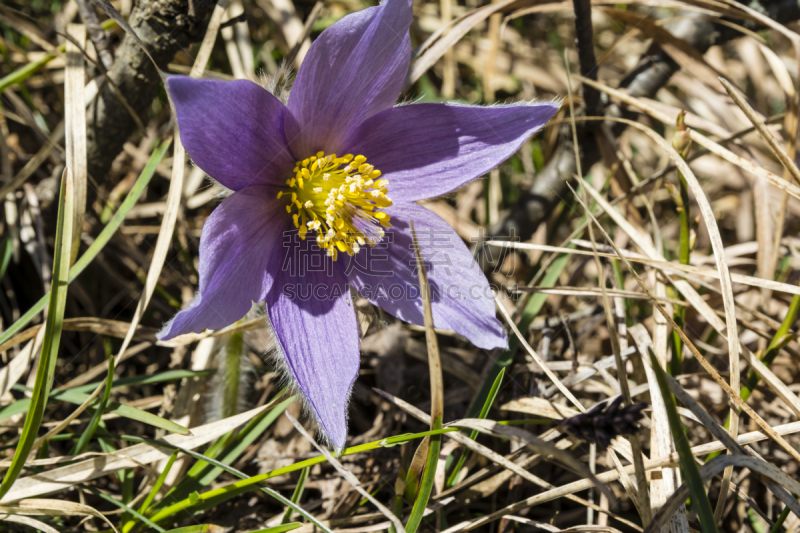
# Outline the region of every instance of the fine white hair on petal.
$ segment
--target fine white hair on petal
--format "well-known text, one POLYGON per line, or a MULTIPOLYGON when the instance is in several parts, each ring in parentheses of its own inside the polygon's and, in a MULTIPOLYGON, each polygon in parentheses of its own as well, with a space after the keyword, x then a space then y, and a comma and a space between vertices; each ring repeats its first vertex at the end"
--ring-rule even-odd
MULTIPOLYGON (((344 449, 336 447, 325 432, 308 399, 292 375, 287 363, 283 349, 274 331, 268 315, 265 318, 271 341, 271 348, 264 352, 263 357, 273 364, 278 374, 278 388, 288 387, 288 394, 297 396, 300 402, 302 420, 312 420, 316 427, 316 438, 329 449, 333 450, 334 455, 338 457, 344 449)), ((345 405, 349 406, 353 388, 352 385, 345 399, 345 405)), ((347 408, 345 414, 345 427, 347 427, 349 418, 347 408)))
MULTIPOLYGON (((213 366, 217 371, 211 380, 206 395, 207 405, 206 418, 209 422, 221 419, 226 408, 225 390, 226 386, 225 379, 230 375, 228 365, 235 358, 237 366, 234 370, 238 376, 236 407, 236 413, 241 413, 249 408, 250 391, 255 375, 255 367, 247 356, 249 352, 249 338, 255 332, 247 331, 239 333, 242 337, 242 341, 239 347, 239 353, 234 358, 228 357, 228 351, 232 347, 227 341, 232 334, 218 339, 214 349, 215 353, 213 366)), ((250 311, 243 319, 248 320, 255 319, 264 315, 258 313, 258 304, 254 304, 250 311)))
POLYGON ((292 75, 293 71, 292 67, 284 61, 280 66, 274 75, 268 75, 262 70, 257 79, 253 80, 276 97, 285 105, 287 104, 290 90, 294 79, 292 75))
MULTIPOLYGON (((160 339, 160 337, 168 332, 172 324, 179 314, 177 312, 172 318, 165 323, 160 331, 156 334, 156 338, 160 339)), ((200 304, 201 298, 200 292, 196 291, 193 298, 188 305, 182 308, 182 312, 193 308, 200 304)))

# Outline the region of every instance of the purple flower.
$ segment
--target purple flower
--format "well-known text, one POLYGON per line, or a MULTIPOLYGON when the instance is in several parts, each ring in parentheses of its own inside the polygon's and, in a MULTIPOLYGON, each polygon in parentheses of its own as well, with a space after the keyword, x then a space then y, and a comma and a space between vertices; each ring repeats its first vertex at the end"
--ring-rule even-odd
POLYGON ((543 103, 484 107, 443 104, 417 104, 394 107, 403 85, 411 55, 409 28, 412 17, 411 0, 387 0, 384 4, 348 15, 322 33, 309 49, 286 104, 251 81, 224 82, 173 76, 166 83, 176 110, 183 143, 196 164, 232 192, 207 219, 200 240, 199 295, 162 330, 160 339, 230 325, 244 316, 255 302, 263 301, 289 370, 327 437, 338 450, 345 445, 347 398, 359 368, 359 333, 349 288, 402 320, 422 325, 422 308, 410 232, 413 219, 432 288, 434 325, 456 331, 484 350, 508 346, 487 281, 465 245, 444 220, 415 202, 447 193, 491 170, 511 155, 555 114, 559 104, 543 103))

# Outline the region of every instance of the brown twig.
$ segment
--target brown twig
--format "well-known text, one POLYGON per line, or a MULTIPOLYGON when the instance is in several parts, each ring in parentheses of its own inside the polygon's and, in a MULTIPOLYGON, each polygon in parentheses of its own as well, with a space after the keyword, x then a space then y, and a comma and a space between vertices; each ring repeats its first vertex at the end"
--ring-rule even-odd
MULTIPOLYGON (((214 5, 213 1, 201 0, 194 2, 195 15, 188 14, 189 0, 146 0, 137 4, 128 21, 161 69, 174 57, 176 52, 201 39, 214 5)), ((113 161, 121 151, 128 138, 136 129, 137 125, 110 86, 104 83, 87 111, 87 131, 89 174, 101 181, 107 174, 113 161)), ((127 34, 117 51, 115 62, 109 70, 109 75, 136 114, 143 118, 157 94, 161 79, 156 69, 134 38, 127 34)))
POLYGON ((107 34, 100 24, 98 16, 94 8, 88 0, 78 0, 77 4, 81 18, 86 26, 88 35, 96 50, 99 61, 106 70, 110 69, 114 60, 110 46, 110 42, 107 34))
MULTIPOLYGON (((594 47, 591 14, 591 0, 573 0, 575 19, 576 41, 581 75, 597 81, 598 71, 594 47)), ((589 86, 583 85, 583 94, 585 111, 588 116, 597 116, 602 115, 602 108, 600 98, 600 92, 589 86)))

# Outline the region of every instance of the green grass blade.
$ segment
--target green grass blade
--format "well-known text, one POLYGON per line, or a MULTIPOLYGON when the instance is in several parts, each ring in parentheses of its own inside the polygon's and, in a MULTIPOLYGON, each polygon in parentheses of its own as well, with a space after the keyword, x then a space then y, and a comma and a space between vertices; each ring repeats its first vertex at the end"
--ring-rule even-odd
MULTIPOLYGON (((489 411, 495 400, 504 376, 505 368, 501 369, 491 388, 479 415, 479 418, 484 419, 488 416, 489 411)), ((454 485, 466 460, 469 455, 469 449, 465 448, 451 474, 448 478, 446 483, 446 487, 450 487, 454 485)), ((471 440, 475 440, 480 432, 472 430, 470 437, 471 440)))
MULTIPOLYGON (((430 437, 427 459, 425 465, 425 469, 421 480, 417 497, 412 508, 411 514, 405 527, 407 533, 415 533, 421 522, 428 503, 433 486, 436 468, 438 461, 442 438, 441 434, 437 434, 430 437)), ((442 419, 439 415, 434 421, 434 430, 438 430, 442 428, 442 419)))
MULTIPOLYGON (((38 60, 29 63, 17 70, 0 79, 0 94, 10 87, 23 82, 31 76, 46 66, 49 62, 59 56, 53 53, 47 53, 38 60)), ((102 22, 101 25, 105 30, 117 26, 117 22, 109 19, 102 22)), ((63 54, 66 49, 66 44, 62 44, 56 49, 63 54)))
MULTIPOLYGON (((215 459, 224 464, 229 465, 239 458, 246 448, 264 433, 295 399, 294 395, 250 421, 241 429, 237 435, 229 434, 220 438, 206 451, 205 455, 215 459)), ((173 488, 167 494, 162 500, 163 503, 185 499, 193 492, 201 490, 216 480, 224 470, 201 460, 196 462, 189 470, 181 481, 173 488)), ((275 398, 279 398, 285 391, 281 391, 275 398)))
POLYGON ((1 280, 4 276, 13 253, 13 245, 12 241, 10 237, 6 236, 3 240, 2 249, 2 258, 0 258, 0 278, 1 280))
MULTIPOLYGON (((165 466, 138 511, 139 515, 145 515, 157 494, 160 490, 178 455, 179 451, 174 451, 170 456, 165 466)), ((128 533, 137 524, 137 520, 127 520, 121 528, 122 533, 128 533)))
MULTIPOLYGON (((509 347, 498 355, 492 367, 484 379, 465 417, 470 418, 476 418, 489 395, 492 385, 502 369, 510 365, 519 346, 519 340, 512 335, 509 339, 509 347)), ((531 296, 524 308, 522 315, 517 325, 520 330, 525 332, 544 306, 548 295, 543 293, 538 293, 531 296)), ((555 285, 570 258, 568 254, 561 254, 552 264, 538 286, 542 288, 551 288, 555 285)), ((569 244, 568 248, 574 248, 575 244, 569 244)))
MULTIPOLYGON (((109 401, 107 412, 115 414, 175 433, 185 435, 189 433, 188 429, 182 426, 153 414, 130 406, 113 401, 109 401)), ((73 390, 68 390, 57 394, 55 398, 61 400, 80 405, 88 399, 89 395, 84 393, 80 393, 73 390)))
POLYGON ((782 531, 784 523, 788 517, 791 511, 790 511, 789 507, 784 507, 784 508, 776 521, 770 531, 770 533, 779 533, 782 531))
MULTIPOLYGON (((119 379, 114 382, 113 389, 134 385, 149 385, 157 383, 165 383, 171 381, 177 381, 184 378, 204 377, 212 374, 214 370, 169 370, 150 376, 137 376, 119 379)), ((18 414, 26 412, 30 406, 31 398, 24 398, 13 403, 0 408, 0 421, 4 420, 18 414)), ((50 391, 50 399, 64 399, 61 395, 70 392, 84 395, 84 399, 87 394, 97 388, 100 382, 83 385, 64 391, 58 390, 50 391)), ((28 392, 33 390, 21 385, 13 385, 12 390, 28 392)))
POLYGON ((148 510, 156 495, 160 490, 179 453, 176 451, 171 454, 165 467, 159 476, 150 492, 140 507, 140 513, 144 514, 148 510))
POLYGON ((0 484, 0 497, 6 494, 12 486, 22 470, 32 448, 41 424, 52 384, 60 344, 64 311, 67 295, 69 267, 73 227, 74 195, 72 179, 67 168, 62 177, 55 243, 55 254, 53 262, 52 287, 49 300, 49 312, 47 316, 43 343, 36 375, 33 394, 20 439, 9 468, 0 484))
POLYGON ((209 524, 200 524, 196 525, 187 526, 168 530, 164 533, 204 533, 210 531, 217 526, 209 524))
POLYGON ((678 414, 675 400, 668 386, 664 371, 652 351, 650 354, 651 364, 656 375, 666 408, 668 419, 680 460, 680 465, 690 490, 691 497, 704 533, 717 533, 717 529, 713 510, 704 486, 703 481, 683 425, 678 414))
POLYGON ((106 384, 103 396, 92 417, 88 426, 79 439, 71 454, 77 455, 83 452, 94 434, 107 405, 109 401, 111 391, 113 386, 114 368, 114 360, 113 356, 108 356, 108 368, 106 384))
MULTIPOLYGON (((302 470, 292 495, 291 500, 294 504, 298 505, 303 493, 310 469, 307 467, 302 470)), ((281 525, 289 525, 292 513, 292 508, 287 508, 281 523, 281 525)))
MULTIPOLYGON (((194 371, 190 370, 170 370, 158 374, 147 376, 137 376, 116 380, 113 385, 114 389, 125 386, 138 385, 155 384, 175 381, 186 378, 201 377, 210 375, 215 371, 211 370, 194 371)), ((24 398, 6 406, 0 408, 0 421, 8 418, 17 414, 24 413, 28 410, 31 401, 30 398, 24 398)), ((96 382, 69 389, 68 391, 85 394, 90 392, 100 385, 100 382, 96 382)), ((51 400, 57 398, 67 391, 55 390, 50 393, 51 400)), ((33 390, 20 385, 15 385, 12 390, 28 392, 33 390)))
POLYGON ((290 523, 282 524, 278 526, 272 527, 250 532, 251 533, 282 533, 290 531, 299 528, 302 524, 296 522, 290 523))
MULTIPOLYGON (((772 364, 786 343, 793 339, 791 328, 797 319, 798 313, 800 310, 800 296, 795 295, 790 304, 789 309, 780 326, 771 340, 764 354, 761 358, 761 362, 769 368, 772 364)), ((751 368, 742 382, 740 389, 740 399, 747 401, 758 384, 761 380, 761 376, 751 368)), ((706 457, 706 462, 720 455, 723 452, 715 452, 706 457)), ((726 418, 724 425, 725 430, 730 428, 730 412, 726 418)))
MULTIPOLYGON (((97 238, 78 261, 69 269, 68 283, 72 283, 95 258, 108 242, 124 220, 130 210, 136 203, 155 173, 156 168, 164 156, 171 142, 171 139, 164 142, 156 149, 125 200, 110 221, 97 238)), ((50 298, 50 292, 44 296, 11 326, 0 335, 0 346, 19 332, 44 309, 50 298)))
MULTIPOLYGON (((122 439, 136 442, 145 443, 150 445, 179 451, 196 459, 206 461, 222 469, 231 474, 244 480, 249 480, 253 479, 240 471, 197 452, 181 448, 162 441, 158 441, 130 436, 121 436, 122 439)), ((317 527, 324 531, 331 533, 330 530, 310 514, 286 498, 276 491, 266 486, 258 486, 258 488, 284 505, 291 507, 291 508, 317 527)), ((203 496, 197 493, 193 493, 187 498, 190 507, 196 507, 196 511, 206 509, 214 506, 220 503, 212 499, 204 499, 203 496)), ((151 517, 151 521, 158 522, 167 516, 162 517, 162 513, 156 513, 151 517)))
MULTIPOLYGON (((253 490, 263 481, 288 473, 294 472, 327 461, 323 455, 308 459, 240 481, 196 495, 199 502, 209 502, 208 507, 224 502, 237 495, 253 490)), ((390 447, 431 435, 458 431, 458 428, 445 428, 434 431, 428 431, 415 434, 408 434, 396 436, 381 440, 363 444, 345 449, 340 456, 352 455, 384 447, 390 447)), ((188 497, 160 510, 150 518, 155 521, 160 522, 173 515, 180 513, 196 504, 188 497)))
POLYGON ((104 500, 122 509, 126 512, 134 516, 148 525, 148 527, 160 533, 164 533, 166 531, 156 524, 150 521, 149 519, 130 507, 106 494, 98 490, 91 486, 83 484, 78 484, 79 487, 90 492, 104 500))

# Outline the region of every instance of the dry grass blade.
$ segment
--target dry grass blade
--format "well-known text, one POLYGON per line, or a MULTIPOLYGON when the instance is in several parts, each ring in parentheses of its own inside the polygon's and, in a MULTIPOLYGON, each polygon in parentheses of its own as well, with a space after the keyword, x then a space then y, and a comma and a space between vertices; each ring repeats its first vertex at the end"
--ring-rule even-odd
MULTIPOLYGON (((410 221, 410 227, 423 308, 423 315, 428 355, 431 395, 430 429, 433 431, 442 428, 443 421, 444 391, 441 359, 434 324, 431 300, 431 292, 426 270, 413 221, 410 221)), ((409 519, 406 524, 409 531, 415 532, 419 526, 426 510, 432 491, 438 464, 441 446, 441 435, 434 435, 429 438, 427 458, 424 471, 409 519)))
MULTIPOLYGON (((158 341, 155 336, 157 330, 153 328, 137 327, 132 338, 156 344, 159 346, 172 348, 191 344, 207 338, 213 338, 241 332, 251 331, 263 326, 263 318, 255 318, 216 330, 209 330, 205 332, 196 334, 186 334, 169 341, 158 341)), ((64 331, 86 332, 116 338, 124 338, 130 328, 130 323, 94 317, 78 317, 64 320, 64 331)), ((19 333, 0 346, 0 353, 36 336, 41 329, 41 325, 35 325, 19 333)))
MULTIPOLYGON (((665 261, 650 243, 635 239, 639 247, 647 247, 647 256, 625 250, 619 250, 629 261, 653 266, 662 271, 681 275, 694 274, 719 279, 720 274, 717 269, 705 268, 665 261), (662 259, 654 259, 658 256, 662 259)), ((800 287, 789 284, 736 273, 729 273, 733 282, 760 288, 764 288, 793 295, 800 295, 800 287)), ((561 254, 593 256, 593 252, 561 247, 509 241, 487 241, 486 245, 524 250, 537 250, 561 254)), ((625 224, 626 233, 634 236, 641 235, 631 225, 625 224)), ((598 251, 596 255, 606 258, 614 258, 618 257, 616 253, 607 253, 598 251)), ((603 204, 610 209, 614 209, 607 201, 603 200, 603 204)), ((590 190, 589 193, 594 197, 597 193, 590 190)), ((528 289, 520 288, 520 291, 528 292, 528 289)), ((609 294, 617 294, 614 292, 609 290, 609 294)), ((541 289, 542 293, 549 290, 541 289)), ((599 243, 597 248, 603 248, 599 243)), ((536 292, 532 288, 529 292, 536 292)), ((658 299, 664 301, 663 297, 658 299)), ((560 289, 551 289, 555 291, 560 289)))
POLYGON ((794 412, 796 416, 800 417, 800 400, 781 379, 777 376, 757 357, 749 350, 749 349, 743 348, 742 355, 747 363, 758 373, 770 389, 794 412))
POLYGON ((44 337, 45 327, 40 327, 34 340, 31 340, 25 348, 19 352, 10 363, 0 370, 0 396, 5 395, 17 382, 22 376, 27 369, 35 354, 39 354, 44 337))
POLYGON ((553 383, 576 408, 581 412, 585 412, 585 408, 563 384, 559 378, 549 368, 527 341, 519 330, 508 312, 499 301, 496 306, 500 311, 508 325, 517 337, 521 344, 553 383))
POLYGON ((398 532, 405 533, 405 529, 402 523, 392 512, 361 486, 361 484, 354 474, 345 468, 328 450, 323 447, 318 445, 315 441, 295 418, 286 411, 285 415, 291 422, 297 431, 316 448, 347 482, 360 494, 374 505, 394 526, 398 532))
POLYGON ((87 164, 86 120, 85 105, 85 78, 83 49, 86 43, 86 28, 81 24, 70 24, 66 31, 72 39, 66 41, 66 64, 64 91, 67 164, 73 175, 75 191, 75 200, 71 258, 70 265, 74 263, 77 258, 86 208, 87 180, 88 169, 87 164))
POLYGON ((0 198, 5 198, 7 194, 12 192, 17 189, 38 170, 41 165, 50 157, 51 153, 65 137, 65 123, 62 121, 53 131, 46 143, 25 165, 14 177, 11 181, 0 186, 0 198))
POLYGON ((729 81, 720 76, 720 81, 733 100, 745 114, 750 121, 778 159, 790 173, 795 180, 800 184, 800 170, 782 147, 767 129, 765 124, 758 115, 734 86, 729 81))
MULTIPOLYGON (((515 292, 539 294, 546 294, 572 296, 602 296, 604 291, 600 288, 588 287, 587 288, 569 287, 550 288, 528 287, 516 287, 512 289, 515 292)), ((649 300, 647 296, 638 292, 613 289, 605 289, 606 294, 624 299, 649 300)), ((685 302, 665 297, 659 297, 660 301, 674 305, 686 306, 685 302)))
MULTIPOLYGON (((785 487, 795 494, 800 493, 800 483, 786 474, 779 468, 760 459, 743 455, 722 456, 714 459, 699 469, 703 480, 707 481, 720 473, 724 470, 731 469, 735 467, 746 468, 772 481, 779 487, 785 487)), ((667 519, 678 506, 684 505, 690 491, 686 485, 682 485, 669 499, 655 517, 650 527, 646 529, 644 533, 654 533, 666 524, 667 519)), ((787 492, 787 505, 796 513, 800 513, 800 504, 792 498, 787 492)))
MULTIPOLYGON (((617 378, 625 405, 632 405, 632 400, 626 369, 621 356, 620 339, 617 331, 611 305, 606 288, 605 271, 598 255, 593 226, 589 224, 588 229, 598 276, 598 281, 602 294, 603 308, 605 312, 607 326, 617 371, 617 378)), ((649 491, 643 465, 641 445, 636 435, 629 437, 633 462, 635 468, 637 485, 635 488, 627 477, 621 478, 624 486, 631 498, 635 503, 644 527, 651 522, 651 507, 649 491)), ((573 141, 576 148, 575 152, 577 175, 580 180, 583 176, 578 147, 580 146, 575 118, 571 80, 568 75, 567 82, 569 97, 570 123, 573 141)), ((609 455, 614 462, 616 467, 621 470, 621 466, 614 451, 610 450, 609 455)), ((570 72, 569 58, 565 55, 565 71, 570 72)), ((594 92, 595 99, 599 99, 599 93, 594 92)), ((592 107, 587 103, 587 113, 592 107)), ((584 95, 590 90, 584 87, 584 95)), ((590 42, 590 51, 594 51, 590 42)), ((633 177, 633 172, 628 173, 633 177)), ((586 193, 584 192, 584 202, 586 193)))
POLYGON ((547 442, 520 428, 513 426, 505 426, 490 420, 480 419, 461 419, 446 425, 477 430, 482 433, 495 436, 516 438, 522 441, 536 453, 540 454, 547 458, 551 457, 580 475, 594 481, 597 488, 608 498, 613 508, 616 498, 607 486, 599 482, 595 476, 586 465, 579 461, 570 453, 559 449, 552 444, 547 442))
MULTIPOLYGON (((651 429, 655 434, 654 439, 657 449, 651 453, 651 457, 660 456, 666 456, 676 453, 674 442, 670 429, 663 397, 654 372, 646 362, 646 358, 642 357, 650 389, 653 425, 651 429)), ((653 481, 659 481, 660 488, 659 501, 653 498, 653 510, 657 511, 674 492, 681 483, 680 470, 675 468, 658 469, 662 479, 657 480, 652 477, 653 481)), ((630 328, 629 332, 640 354, 647 354, 648 347, 652 347, 652 343, 645 327, 640 323, 630 328)), ((685 508, 679 508, 671 518, 672 523, 678 531, 688 533, 689 529, 685 508)))
POLYGON ((536 416, 551 418, 555 420, 573 416, 577 413, 575 410, 563 405, 553 403, 543 398, 531 397, 525 397, 510 401, 499 408, 502 410, 507 410, 524 413, 536 416))
POLYGON ((421 51, 409 70, 406 80, 405 87, 407 88, 415 82, 440 59, 459 40, 466 35, 469 31, 492 15, 514 4, 518 0, 503 0, 474 10, 462 17, 453 21, 449 32, 442 37, 440 32, 432 35, 430 39, 431 44, 424 43, 420 49, 421 51))
POLYGON ((720 91, 721 87, 717 79, 719 72, 709 65, 698 50, 685 41, 676 37, 666 29, 660 26, 646 16, 641 16, 634 12, 608 8, 601 8, 602 12, 613 18, 624 22, 633 26, 658 42, 659 46, 684 68, 698 79, 720 91))
POLYGON ((302 27, 302 32, 297 36, 293 46, 286 58, 285 62, 288 64, 294 64, 299 67, 303 60, 310 46, 309 37, 313 29, 315 23, 319 17, 324 6, 322 2, 318 1, 312 9, 302 27))
POLYGON ((747 14, 748 16, 762 24, 780 33, 791 41, 796 46, 800 45, 800 35, 786 27, 785 25, 775 21, 766 16, 762 13, 744 4, 730 0, 720 0, 721 2, 741 11, 747 14))
MULTIPOLYGON (((795 197, 800 199, 800 187, 788 182, 750 161, 738 156, 718 143, 690 128, 689 135, 692 140, 710 152, 754 175, 763 178, 776 187, 795 197)), ((648 115, 665 124, 671 124, 674 120, 640 99, 632 97, 623 91, 615 89, 601 83, 579 77, 582 82, 589 84, 606 93, 619 99, 624 102, 641 110, 648 115)))
MULTIPOLYGON (((517 464, 512 462, 485 446, 480 444, 460 432, 446 433, 446 435, 464 446, 540 487, 551 489, 556 487, 526 470, 517 464)), ((430 423, 430 417, 425 413, 410 404, 383 391, 375 389, 377 393, 424 423, 430 423)), ((637 531, 642 530, 639 526, 628 520, 617 515, 612 512, 582 498, 569 494, 564 497, 613 518, 637 531)), ((464 530, 471 530, 501 518, 509 513, 497 511, 498 512, 471 522, 465 522, 447 530, 446 533, 451 533, 464 530)), ((594 486, 594 482, 588 478, 586 488, 594 486)), ((513 512, 526 507, 520 507, 508 512, 513 512)), ((605 482, 601 477, 597 476, 598 481, 605 482)))
POLYGON ((421 294, 429 367, 431 386, 431 431, 441 427, 443 416, 444 398, 442 372, 442 367, 438 343, 434 326, 430 287, 425 266, 412 220, 411 227, 412 239, 413 243, 421 294))
MULTIPOLYGON (((567 484, 541 493, 510 505, 491 515, 497 519, 526 508, 546 503, 562 497, 569 497, 575 493, 589 489, 593 484, 592 480, 584 479, 567 484)), ((659 457, 645 462, 645 469, 649 471, 655 468, 662 468, 668 466, 673 467, 677 465, 679 460, 676 452, 668 456, 659 457)), ((703 455, 725 449, 724 445, 718 441, 693 447, 691 452, 695 455, 703 455)), ((753 432, 738 436, 737 442, 742 445, 769 438, 762 432, 753 432)), ((800 432, 800 421, 774 428, 778 432, 785 435, 794 434, 800 432)), ((615 469, 597 475, 598 480, 604 483, 610 483, 619 479, 620 473, 615 469)), ((634 466, 630 465, 623 470, 628 475, 634 474, 634 466)), ((451 530, 457 531, 461 529, 451 528, 451 530)), ((483 519, 479 519, 484 523, 483 519)))
MULTIPOLYGON (((74 485, 121 470, 155 462, 169 457, 172 451, 144 444, 139 444, 119 450, 115 453, 89 459, 67 466, 18 479, 14 486, 0 501, 4 503, 48 494, 65 490, 74 485)), ((194 428, 191 435, 167 435, 163 440, 169 444, 191 450, 208 443, 249 421, 272 406, 266 405, 226 419, 194 428)))
POLYGON ((19 502, 15 505, 0 505, 0 513, 7 511, 14 514, 25 515, 77 516, 90 516, 101 519, 112 528, 115 532, 119 533, 119 531, 107 517, 92 507, 84 504, 60 500, 46 499, 32 499, 19 502))
POLYGON ((27 516, 3 514, 5 515, 0 515, 0 521, 16 523, 30 527, 41 531, 44 533, 60 533, 58 530, 40 521, 27 516))
MULTIPOLYGON (((641 288, 651 296, 651 300, 656 308, 665 318, 673 329, 677 332, 692 354, 709 374, 720 386, 736 406, 743 410, 778 444, 800 463, 800 453, 789 443, 785 439, 775 432, 769 424, 745 402, 740 399, 738 393, 734 391, 728 383, 724 381, 717 371, 697 349, 694 344, 676 324, 665 308, 660 304, 630 263, 620 252, 612 240, 585 205, 586 211, 603 234, 607 242, 617 251, 619 256, 625 264, 627 269, 634 277, 641 288)), ((708 305, 701 299, 702 305, 708 305)))
MULTIPOLYGON (((685 178, 694 196, 707 229, 720 275, 720 283, 726 319, 730 377, 730 388, 738 400, 740 381, 738 329, 736 323, 735 302, 733 296, 733 290, 724 247, 714 213, 698 180, 683 158, 660 136, 649 128, 638 124, 638 128, 642 131, 664 150, 685 178)), ((738 431, 738 411, 731 406, 730 419, 730 433, 735 436, 738 431)), ((663 307, 654 300, 661 311, 663 307)), ((587 207, 587 213, 591 216, 587 207)), ((672 327, 676 325, 671 322, 672 327)), ((628 125, 636 124, 632 122, 628 125)))
MULTIPOLYGON (((739 398, 740 377, 739 358, 739 343, 732 283, 725 255, 724 247, 714 213, 699 182, 685 161, 669 143, 651 129, 642 126, 638 128, 645 133, 668 154, 685 179, 694 196, 707 229, 720 275, 720 283, 726 320, 729 361, 730 381, 730 389, 735 399, 739 398)), ((717 509, 724 509, 724 505, 728 492, 728 488, 732 471, 728 469, 723 479, 722 490, 717 509)), ((737 409, 731 405, 730 410, 730 433, 735 436, 738 432, 739 414, 737 409)), ((672 326, 678 329, 674 322, 670 322, 672 326)), ((658 304, 661 311, 664 307, 658 304)))
MULTIPOLYGON (((161 272, 171 243, 180 206, 185 170, 185 151, 181 142, 177 122, 174 132, 173 166, 166 208, 146 279, 145 286, 127 333, 115 358, 115 366, 119 364, 120 360, 130 344, 137 327, 149 303, 161 272)), ((201 76, 210 57, 211 51, 219 29, 227 0, 221 0, 216 6, 210 23, 191 72, 192 77, 201 76)), ((102 383, 80 406, 55 428, 48 432, 48 438, 63 430, 85 410, 100 394, 105 387, 102 383)))

